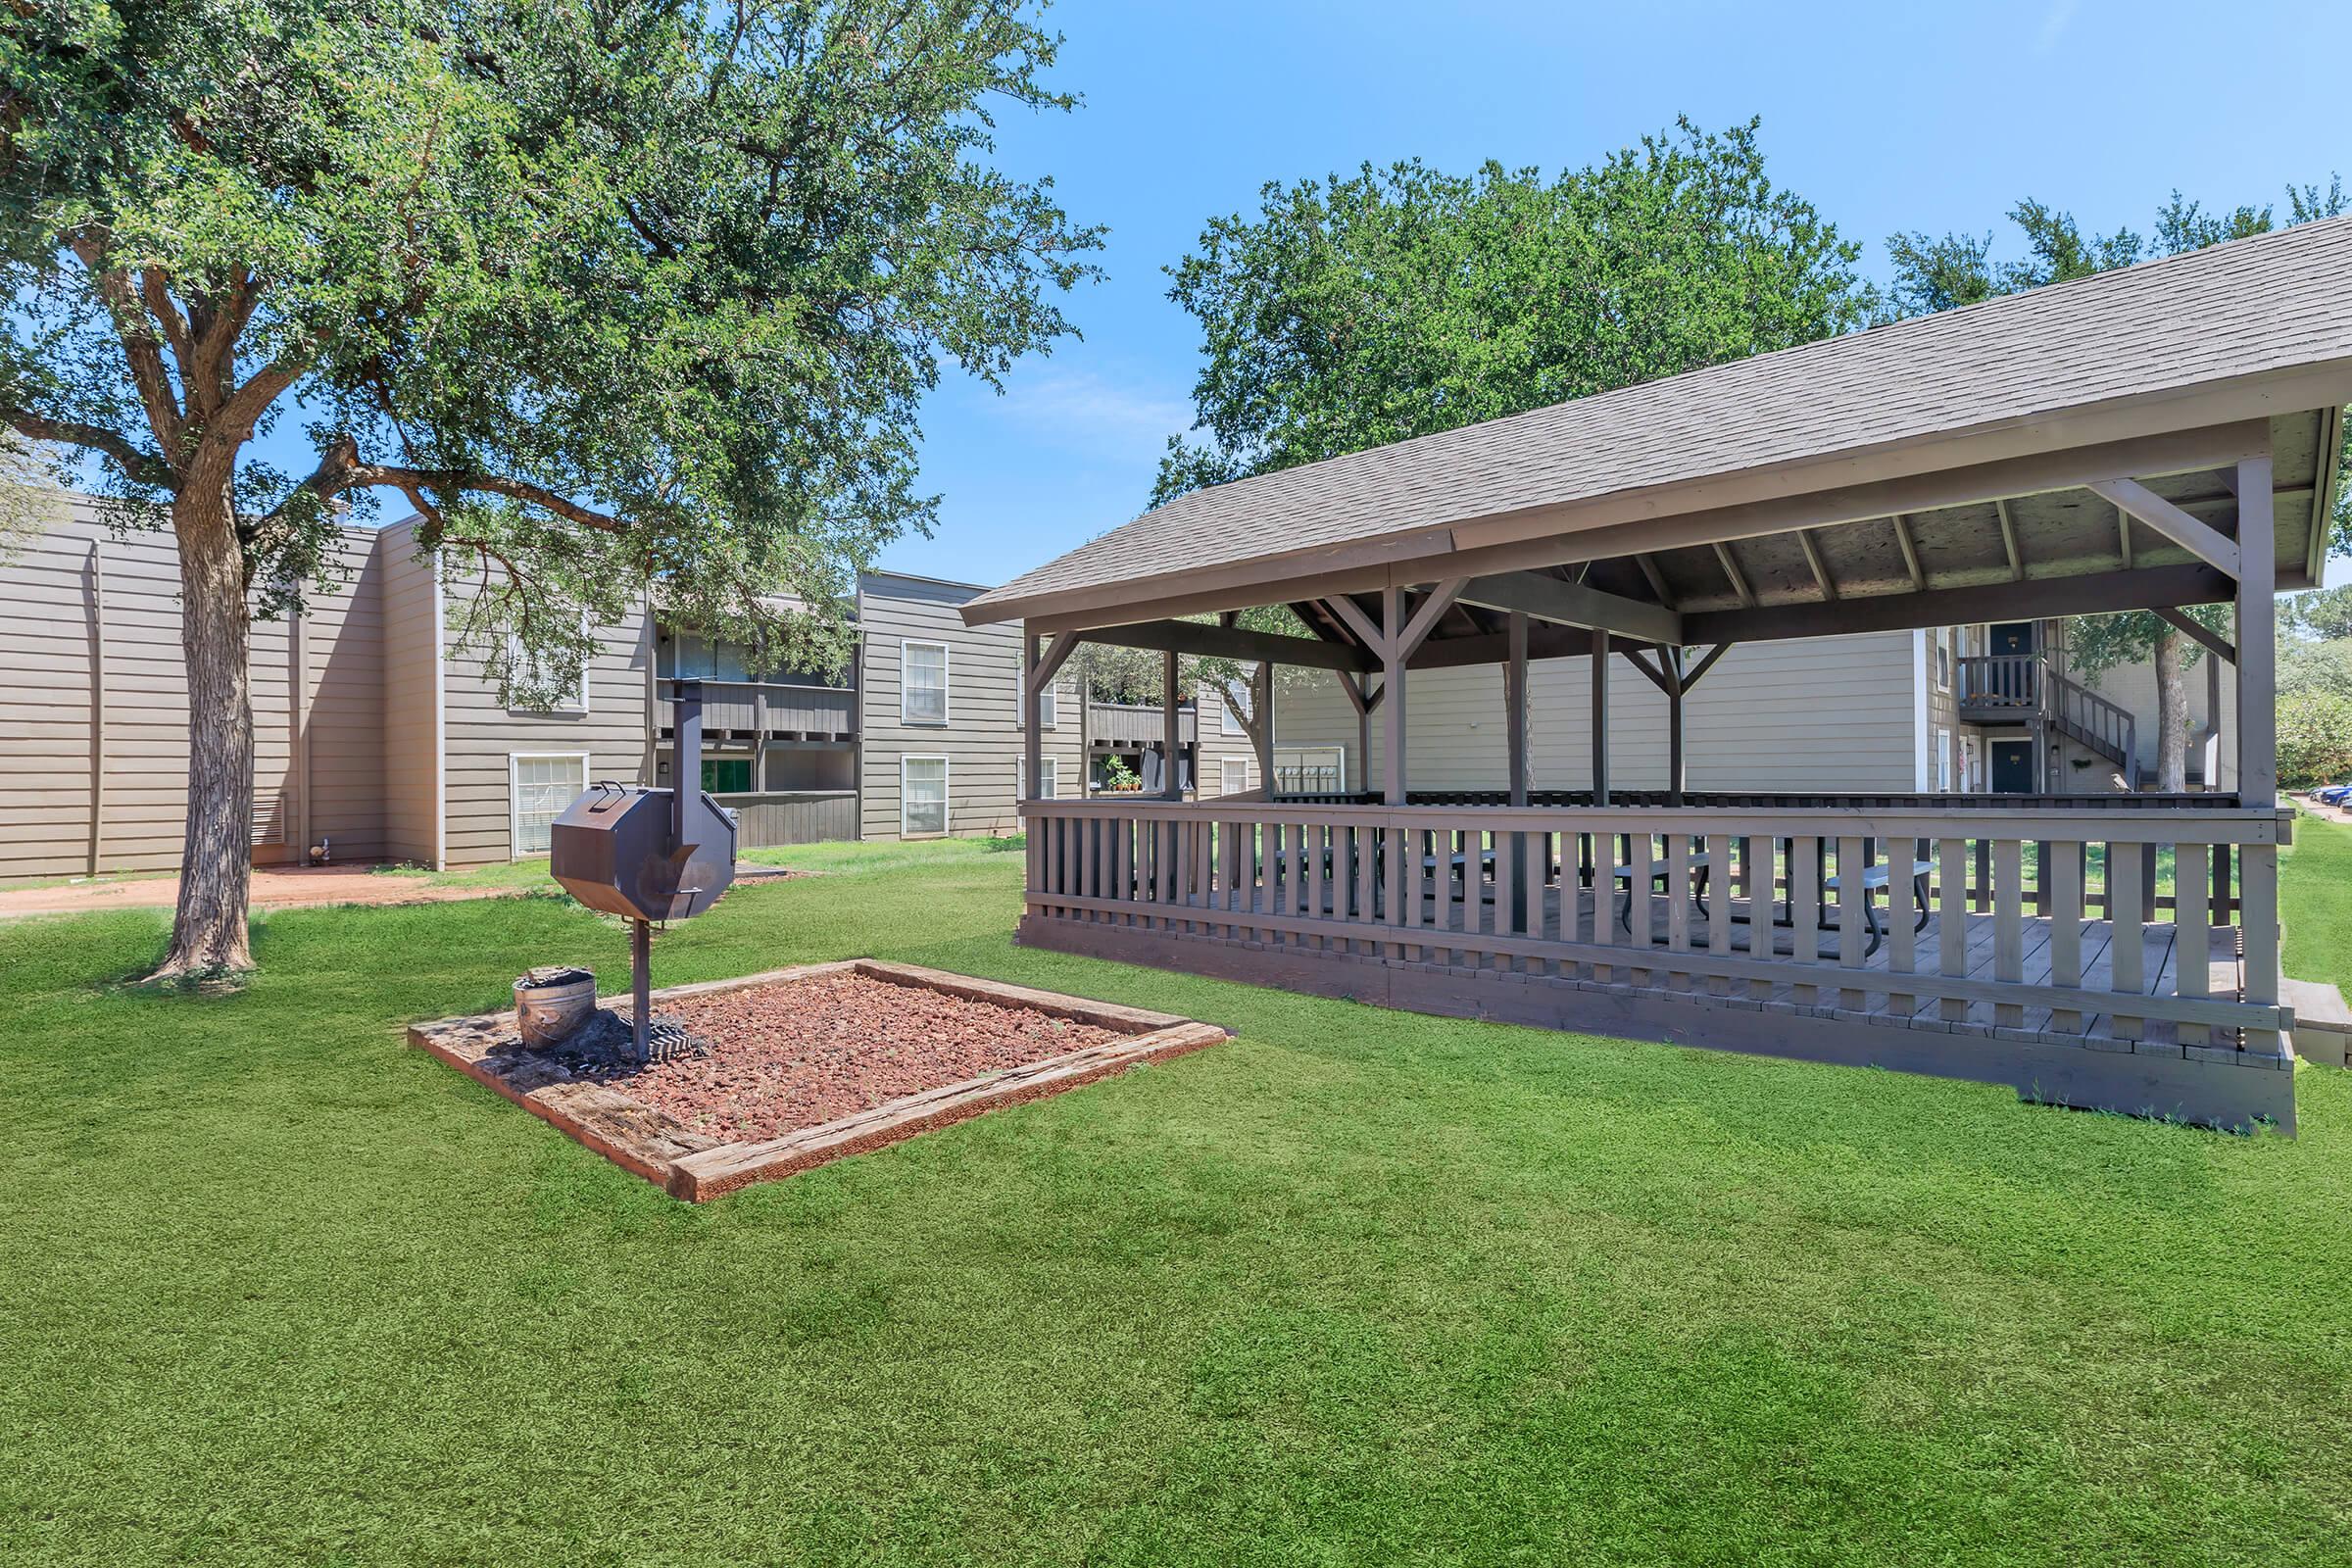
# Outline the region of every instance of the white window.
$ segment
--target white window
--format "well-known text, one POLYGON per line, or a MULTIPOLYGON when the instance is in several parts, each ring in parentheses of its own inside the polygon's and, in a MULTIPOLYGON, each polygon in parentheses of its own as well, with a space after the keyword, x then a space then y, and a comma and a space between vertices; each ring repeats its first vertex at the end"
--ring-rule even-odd
POLYGON ((1249 788, 1249 763, 1246 759, 1228 758, 1221 760, 1221 793, 1228 795, 1245 794, 1249 788))
POLYGON ((940 643, 905 642, 903 646, 902 684, 902 720, 911 724, 945 725, 949 720, 949 656, 947 646, 940 643))
POLYGON ((587 789, 588 755, 584 753, 561 754, 511 754, 512 858, 548 854, 553 821, 587 789))
POLYGON ((1040 765, 1038 794, 1040 798, 1049 799, 1056 798, 1058 791, 1058 759, 1049 757, 1041 759, 1040 765))
MULTIPOLYGON (((1057 683, 1049 682, 1040 695, 1041 729, 1054 729, 1057 727, 1057 683)), ((1014 674, 1014 702, 1015 727, 1020 728, 1026 724, 1025 676, 1016 660, 1014 674)))
POLYGON ((1934 730, 1935 761, 1938 792, 1949 793, 1953 790, 1952 765, 1952 756, 1949 730, 1940 727, 1934 730))
POLYGON ((1958 631, 1954 628, 1937 628, 1935 632, 1935 677, 1937 690, 1949 690, 1952 684, 1953 667, 1951 646, 1958 631))
POLYGON ((1962 774, 1959 787, 1965 792, 1976 792, 1983 788, 1983 777, 1979 743, 1976 737, 1964 736, 1962 740, 1962 774))
POLYGON ((901 769, 902 836, 944 835, 949 829, 949 762, 945 757, 902 757, 901 769))
POLYGON ((1247 710, 1242 693, 1228 687, 1220 689, 1220 734, 1227 736, 1245 736, 1247 732, 1244 722, 1247 710))
MULTIPOLYGON (((586 713, 589 709, 589 662, 584 658, 573 679, 567 681, 560 667, 533 658, 518 635, 510 631, 505 644, 510 710, 560 713, 586 713)), ((589 629, 582 617, 583 634, 589 629)))

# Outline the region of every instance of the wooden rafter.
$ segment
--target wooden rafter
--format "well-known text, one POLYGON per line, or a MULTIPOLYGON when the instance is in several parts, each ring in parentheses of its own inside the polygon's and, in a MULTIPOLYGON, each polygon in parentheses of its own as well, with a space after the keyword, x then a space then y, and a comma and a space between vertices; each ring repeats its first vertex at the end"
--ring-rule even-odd
POLYGON ((1072 635, 1095 643, 1205 657, 1336 669, 1361 669, 1377 667, 1377 660, 1365 651, 1342 644, 1315 639, 1177 620, 1160 620, 1098 628, 1072 635))
POLYGON ((1914 592, 1925 592, 1930 585, 1906 515, 1898 513, 1889 517, 1914 592))
POLYGON ((2224 601, 2234 597, 2230 581, 2213 568, 2194 564, 2038 579, 2022 584, 2004 582, 1929 591, 1846 598, 1835 606, 1803 604, 1687 613, 1685 642, 1758 641, 2104 612, 2224 601))
POLYGON ((1995 500, 1994 504, 1998 518, 2005 556, 2011 581, 2022 582, 2027 577, 2017 529, 2007 500, 1995 500))
POLYGON ((1826 601, 1835 602, 1840 597, 1810 528, 1801 528, 1796 531, 1797 539, 1813 575, 1826 601))
POLYGON ((1653 557, 1647 553, 1638 553, 1634 558, 1645 580, 1661 606, 1670 609, 1679 608, 1653 557))
POLYGON ((1729 542, 1716 542, 1713 546, 1714 553, 1729 582, 1741 605, 1750 610, 1758 608, 1758 601, 1736 560, 1729 542))
POLYGON ((2118 506, 2116 513, 2120 564, 2126 569, 2131 569, 2134 565, 2130 514, 2118 506))

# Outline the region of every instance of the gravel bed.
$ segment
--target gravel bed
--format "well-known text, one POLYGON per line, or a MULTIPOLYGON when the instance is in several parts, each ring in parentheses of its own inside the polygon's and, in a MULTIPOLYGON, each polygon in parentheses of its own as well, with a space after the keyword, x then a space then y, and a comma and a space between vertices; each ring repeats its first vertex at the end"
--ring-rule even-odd
POLYGON ((882 1104, 907 1095, 1125 1038, 1117 1032, 1026 1008, 977 1002, 848 971, 657 1004, 657 1018, 682 1025, 710 1051, 642 1067, 619 1063, 592 1076, 696 1129, 734 1142, 764 1140, 882 1104))

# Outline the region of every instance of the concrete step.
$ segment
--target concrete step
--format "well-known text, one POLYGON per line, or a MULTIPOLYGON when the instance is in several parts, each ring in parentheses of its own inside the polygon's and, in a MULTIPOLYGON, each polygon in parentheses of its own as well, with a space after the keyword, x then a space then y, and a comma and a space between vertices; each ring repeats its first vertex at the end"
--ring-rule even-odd
POLYGON ((2294 1010, 2293 1044, 2296 1054, 2304 1060, 2339 1067, 2347 1066, 2348 1047, 2352 1047, 2352 1009, 2334 984, 2282 978, 2280 1002, 2294 1010))

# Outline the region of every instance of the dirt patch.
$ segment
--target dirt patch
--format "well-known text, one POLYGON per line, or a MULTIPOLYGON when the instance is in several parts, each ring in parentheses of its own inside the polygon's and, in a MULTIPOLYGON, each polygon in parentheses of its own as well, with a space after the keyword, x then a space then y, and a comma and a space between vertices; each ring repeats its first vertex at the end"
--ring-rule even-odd
POLYGON ((694 1130, 732 1139, 765 1139, 865 1110, 922 1091, 1033 1063, 1120 1038, 1116 1032, 1031 1008, 987 1003, 844 971, 666 1003, 659 1006, 659 1018, 680 1025, 709 1052, 644 1066, 580 1063, 573 1070, 677 1118, 694 1130))

